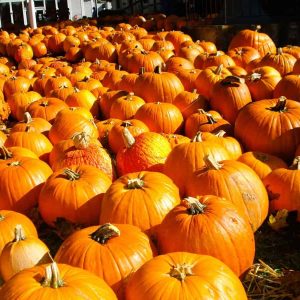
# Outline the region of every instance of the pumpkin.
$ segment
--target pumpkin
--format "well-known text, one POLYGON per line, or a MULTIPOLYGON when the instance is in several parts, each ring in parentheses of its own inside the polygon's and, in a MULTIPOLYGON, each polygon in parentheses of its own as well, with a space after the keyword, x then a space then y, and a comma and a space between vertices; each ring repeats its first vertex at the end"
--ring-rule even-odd
POLYGON ((183 46, 179 49, 178 56, 179 56, 188 60, 193 64, 195 59, 199 54, 204 52, 203 48, 199 48, 199 46, 195 46, 191 44, 192 45, 185 46, 181 45, 183 46))
POLYGON ((92 115, 97 117, 99 113, 99 108, 96 97, 88 90, 84 89, 80 90, 77 88, 75 88, 73 93, 68 96, 65 101, 68 106, 73 107, 83 107, 88 109, 92 114, 92 115))
POLYGON ((183 69, 179 70, 175 73, 176 75, 180 80, 184 87, 185 91, 189 91, 190 92, 196 89, 196 87, 195 83, 196 79, 200 73, 202 71, 199 69, 194 69, 188 70, 183 69))
POLYGON ((1 278, 6 282, 13 276, 24 269, 33 267, 37 265, 48 263, 50 262, 49 250, 47 246, 39 239, 35 236, 26 236, 23 229, 22 225, 18 224, 15 228, 15 234, 14 239, 6 244, 1 253, 0 258, 0 270, 1 278))
POLYGON ((51 52, 55 54, 59 54, 63 52, 64 51, 63 47, 64 43, 65 38, 66 40, 66 35, 62 33, 56 33, 58 34, 51 35, 49 38, 48 42, 47 47, 51 52))
POLYGON ((6 147, 10 147, 17 146, 26 148, 30 150, 36 154, 39 158, 47 162, 49 154, 53 147, 51 143, 47 137, 43 134, 30 127, 30 125, 27 125, 25 131, 19 131, 11 133, 7 139, 6 138, 5 145, 6 147))
POLYGON ((141 98, 135 95, 134 94, 133 92, 129 92, 126 96, 122 96, 115 99, 112 104, 111 106, 110 113, 110 118, 115 118, 123 120, 133 119, 135 115, 139 108, 145 104, 145 101, 141 98))
POLYGON ((276 69, 282 75, 280 76, 284 76, 292 72, 297 59, 293 56, 290 54, 282 52, 282 48, 278 48, 277 53, 277 54, 272 53, 268 53, 263 57, 262 58, 260 62, 260 66, 270 66, 276 69))
POLYGON ((172 43, 175 49, 175 52, 178 53, 180 48, 180 45, 184 42, 190 40, 191 42, 192 38, 188 35, 183 33, 184 32, 178 31, 170 31, 166 34, 165 39, 167 41, 173 42, 172 43))
POLYGON ((182 57, 177 56, 173 56, 168 59, 165 64, 166 67, 165 68, 167 72, 175 73, 181 70, 191 70, 195 68, 193 63, 190 61, 182 57))
POLYGON ((298 75, 287 75, 285 76, 279 81, 274 90, 273 96, 276 98, 281 96, 285 96, 286 98, 294 100, 300 102, 300 74, 298 75))
POLYGON ((96 124, 98 131, 99 136, 98 138, 101 144, 106 148, 108 147, 108 136, 110 131, 113 127, 115 124, 122 123, 122 120, 112 118, 104 120, 96 122, 96 124))
POLYGON ((54 259, 60 263, 64 263, 72 266, 87 270, 101 278, 113 289, 119 299, 125 299, 124 296, 127 280, 134 272, 146 262, 153 258, 156 252, 148 237, 138 228, 134 226, 126 224, 111 224, 107 223, 100 226, 92 226, 81 230, 74 233, 66 239, 60 247, 54 259))
POLYGON ((57 89, 62 86, 68 87, 72 87, 72 83, 71 82, 67 77, 63 76, 58 76, 60 77, 49 77, 44 86, 44 92, 45 96, 50 97, 51 93, 51 91, 57 89))
POLYGON ((158 102, 156 101, 165 102, 173 102, 175 98, 178 94, 184 90, 184 88, 181 82, 178 77, 174 74, 169 72, 161 72, 160 68, 157 68, 156 72, 146 72, 142 74, 136 79, 134 89, 134 93, 144 99, 145 102, 158 102))
POLYGON ((190 139, 187 137, 183 135, 177 134, 171 134, 161 133, 169 142, 171 146, 172 149, 179 144, 183 143, 187 143, 190 142, 190 139))
POLYGON ((11 110, 11 113, 13 117, 19 121, 22 121, 27 108, 32 102, 36 101, 42 97, 39 93, 32 91, 28 91, 30 92, 17 92, 13 94, 12 94, 7 98, 7 102, 11 110))
POLYGON ((212 109, 219 111, 222 115, 230 124, 234 125, 237 115, 240 109, 252 101, 251 95, 249 90, 246 84, 244 79, 234 76, 229 76, 224 79, 216 83, 213 87, 210 102, 212 109))
POLYGON ((243 153, 237 160, 247 165, 252 168, 261 179, 262 180, 273 170, 280 168, 286 168, 288 167, 286 163, 281 159, 280 158, 270 154, 264 153, 257 151, 250 151, 243 153))
POLYGON ((103 148, 97 139, 92 139, 89 135, 84 132, 74 134, 71 139, 61 141, 55 144, 49 156, 49 163, 52 169, 56 171, 60 169, 74 165, 90 165, 96 167, 105 173, 109 178, 113 180, 115 176, 114 164, 107 150, 103 148))
POLYGON ((209 53, 213 53, 217 52, 217 50, 216 46, 213 42, 209 41, 202 40, 198 40, 194 43, 197 45, 198 45, 203 48, 205 52, 209 53))
POLYGON ((201 72, 199 74, 197 78, 196 77, 195 85, 198 93, 209 99, 211 98, 211 94, 213 86, 220 80, 225 78, 226 77, 231 75, 231 72, 221 64, 222 65, 207 68, 201 72))
POLYGON ((194 63, 195 68, 201 69, 205 69, 209 67, 222 65, 226 68, 231 66, 235 66, 235 63, 233 59, 229 56, 225 54, 221 51, 218 51, 214 53, 201 53, 195 58, 194 63))
POLYGON ((36 300, 43 298, 50 299, 64 299, 75 300, 81 298, 81 299, 98 300, 117 300, 116 296, 109 286, 100 278, 82 269, 69 266, 70 265, 52 263, 51 265, 43 265, 24 270, 19 273, 6 283, 0 291, 0 295, 1 299, 19 300, 23 300, 27 299, 36 300))
POLYGON ((284 96, 277 99, 268 99, 255 102, 249 104, 242 109, 238 115, 235 125, 235 136, 248 151, 259 151, 277 156, 287 161, 292 160, 297 146, 300 142, 300 103, 292 100, 288 100, 284 96))
POLYGON ((195 91, 197 90, 193 90, 193 92, 184 91, 178 94, 174 100, 173 103, 181 112, 184 119, 185 121, 191 114, 196 113, 198 109, 206 109, 208 105, 208 102, 206 98, 200 95, 195 91))
POLYGON ((245 68, 252 60, 257 59, 261 57, 259 53, 255 48, 249 47, 245 46, 247 47, 240 47, 234 48, 228 51, 228 55, 234 60, 235 64, 243 68, 245 68))
POLYGON ((0 210, 0 230, 1 234, 0 249, 0 253, 1 253, 6 244, 10 242, 14 239, 15 233, 15 228, 17 225, 21 225, 23 229, 24 234, 30 236, 38 237, 37 231, 32 221, 27 217, 23 214, 10 210, 0 210))
POLYGON ((49 132, 49 138, 52 143, 55 144, 62 140, 65 140, 70 138, 76 133, 80 132, 84 132, 93 138, 98 138, 98 131, 96 126, 93 120, 89 120, 81 114, 77 113, 76 111, 68 110, 63 110, 58 113, 52 126, 49 132))
POLYGON ((238 32, 237 32, 231 40, 228 49, 230 50, 237 47, 241 47, 248 46, 257 49, 261 56, 263 56, 267 54, 268 53, 276 53, 276 47, 273 41, 267 34, 258 31, 262 28, 260 27, 262 26, 258 25, 255 30, 245 29, 238 32))
POLYGON ((228 134, 230 135, 233 131, 232 125, 227 121, 221 117, 214 117, 211 113, 211 111, 206 112, 206 111, 202 109, 198 109, 195 113, 191 114, 186 120, 185 125, 185 135, 189 137, 189 138, 193 138, 197 133, 198 131, 215 133, 221 130, 223 130, 228 134))
POLYGON ((120 81, 119 81, 115 84, 115 88, 118 90, 124 90, 128 92, 133 92, 136 79, 138 78, 138 74, 132 73, 128 74, 126 74, 122 76, 120 81))
POLYGON ((53 173, 48 179, 41 190, 38 201, 39 206, 39 210, 44 221, 51 226, 55 226, 56 221, 60 218, 63 218, 67 221, 75 224, 79 224, 87 226, 97 224, 99 217, 100 205, 103 195, 109 187, 111 183, 111 179, 102 171, 92 166, 82 165, 61 169, 53 173))
POLYGON ((157 229, 158 248, 162 254, 181 251, 213 256, 227 265, 237 276, 241 276, 253 264, 255 250, 254 235, 248 221, 244 216, 244 212, 236 207, 235 205, 225 198, 210 195, 196 198, 190 197, 183 199, 181 203, 169 212, 157 229), (173 236, 170 242, 169 236, 173 236))
POLYGON ((14 147, 10 147, 6 148, 5 146, 1 146, 0 149, 0 161, 3 160, 7 161, 15 159, 17 157, 28 157, 38 159, 38 157, 35 153, 28 149, 23 147, 17 147, 19 146, 14 147))
POLYGON ((281 79, 281 75, 277 70, 273 68, 268 66, 263 67, 255 68, 246 77, 246 82, 252 97, 252 101, 256 101, 264 99, 272 99, 274 90, 281 79))
POLYGON ((23 213, 27 213, 36 205, 41 187, 46 180, 52 173, 51 168, 44 162, 40 160, 27 157, 16 157, 16 158, 7 162, 5 161, 0 161, 0 187, 1 191, 0 198, 0 209, 13 210, 23 213), (19 178, 22 178, 22 184, 15 185, 19 178))
POLYGON ((298 155, 294 160, 290 168, 279 168, 272 171, 264 178, 263 182, 268 192, 269 196, 270 204, 270 208, 271 212, 279 210, 286 209, 289 211, 297 211, 297 221, 300 222, 300 209, 299 192, 300 163, 300 158, 298 155))
POLYGON ((44 97, 37 100, 32 103, 27 107, 27 111, 31 114, 32 117, 42 118, 46 120, 51 123, 53 123, 58 112, 68 107, 66 103, 63 101, 57 98, 48 97, 44 97))
POLYGON ((10 133, 21 131, 25 131, 28 129, 26 129, 28 125, 36 131, 42 133, 47 134, 51 127, 51 124, 46 120, 42 118, 32 118, 32 117, 29 112, 25 112, 23 121, 17 123, 11 128, 10 133))
POLYGON ((141 171, 148 170, 157 171, 161 171, 167 157, 171 150, 171 147, 167 139, 158 133, 152 132, 144 132, 135 137, 131 134, 129 130, 125 127, 123 130, 123 136, 125 147, 117 152, 116 161, 117 171, 120 176, 128 173, 141 171))
POLYGON ((178 189, 171 179, 162 173, 156 172, 143 171, 141 172, 135 172, 124 175, 115 180, 104 195, 101 205, 100 216, 100 224, 108 222, 123 224, 129 224, 137 226, 151 236, 155 234, 155 227, 161 223, 167 213, 180 202, 178 189))
POLYGON ((121 150, 125 147, 125 143, 123 139, 123 132, 124 128, 127 128, 133 137, 135 137, 144 132, 148 132, 150 130, 149 129, 145 123, 139 120, 135 119, 131 119, 129 120, 125 120, 121 122, 117 122, 111 129, 108 133, 108 139, 109 147, 112 151, 113 153, 117 154, 117 152, 121 150))
POLYGON ((157 102, 153 102, 151 103, 147 103, 141 106, 137 111, 135 115, 136 119, 140 120, 146 124, 150 131, 155 132, 162 133, 160 132, 167 133, 179 133, 183 125, 183 117, 179 109, 175 105, 171 103, 157 102))
POLYGON ((9 116, 11 111, 8 103, 5 101, 4 96, 1 90, 0 93, 0 122, 6 121, 7 120, 9 116))
POLYGON ((266 218, 268 211, 268 196, 260 178, 258 176, 250 167, 240 162, 232 160, 228 160, 218 161, 209 156, 204 157, 205 166, 196 170, 189 179, 186 184, 185 195, 193 196, 202 195, 215 195, 219 197, 223 197, 232 202, 246 216, 254 231, 256 231, 266 218))
POLYGON ((143 265, 129 280, 126 291, 126 300, 142 299, 147 300, 158 300, 162 299, 166 300, 181 299, 191 300, 194 299, 204 299, 208 300, 221 299, 235 299, 246 300, 247 298, 243 285, 235 274, 223 263, 217 259, 211 256, 184 252, 174 252, 158 256, 143 265))
POLYGON ((195 170, 205 165, 204 156, 210 155, 219 161, 220 160, 230 159, 230 156, 227 150, 221 145, 212 141, 203 141, 201 137, 200 131, 189 143, 183 143, 178 145, 172 149, 168 156, 164 165, 164 173, 171 178, 178 187, 180 191, 181 196, 186 195, 185 190, 186 184, 189 180, 195 170), (175 170, 181 170, 179 171, 173 171, 175 170))

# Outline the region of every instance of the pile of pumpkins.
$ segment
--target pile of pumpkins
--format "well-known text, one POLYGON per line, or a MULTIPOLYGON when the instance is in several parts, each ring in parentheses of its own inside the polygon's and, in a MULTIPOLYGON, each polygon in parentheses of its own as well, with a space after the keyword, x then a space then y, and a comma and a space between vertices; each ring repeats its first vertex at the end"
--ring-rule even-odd
POLYGON ((219 50, 210 41, 196 41, 181 31, 148 31, 136 24, 120 23, 114 27, 66 22, 59 25, 25 29, 18 35, 4 31, 0 32, 0 243, 0 276, 4 283, 0 289, 0 299, 12 300, 23 299, 165 299, 248 299, 240 280, 252 265, 255 253, 254 232, 262 225, 269 213, 284 209, 297 212, 300 221, 300 47, 288 46, 277 49, 269 36, 256 30, 243 30, 234 35, 227 52, 219 50), (37 229, 29 217, 35 208, 48 226, 55 229, 62 220, 77 228, 67 236, 56 253, 51 255, 47 245, 39 239, 37 229))

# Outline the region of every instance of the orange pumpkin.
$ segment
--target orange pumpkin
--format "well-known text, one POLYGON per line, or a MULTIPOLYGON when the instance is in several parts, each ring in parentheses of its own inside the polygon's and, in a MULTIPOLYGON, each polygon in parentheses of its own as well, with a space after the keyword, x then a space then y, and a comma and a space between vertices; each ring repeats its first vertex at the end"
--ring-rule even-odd
POLYGON ((142 231, 146 231, 150 235, 155 234, 155 227, 160 224, 167 213, 180 202, 178 189, 171 179, 162 173, 156 172, 143 171, 139 172, 129 173, 115 180, 104 195, 101 206, 100 219, 100 224, 108 222, 123 224, 130 224, 139 227, 142 231))
POLYGON ((125 290, 128 277, 130 276, 146 262, 153 258, 156 252, 148 237, 135 226, 124 224, 104 224, 102 225, 89 227, 76 232, 67 238, 62 244, 55 257, 56 261, 86 270, 102 278, 114 291, 120 300, 124 299, 125 290))
POLYGON ((181 299, 191 300, 194 299, 204 299, 208 300, 221 299, 233 299, 246 300, 247 298, 243 285, 235 274, 223 263, 214 257, 184 252, 176 252, 158 256, 143 265, 129 280, 126 291, 126 300, 133 300, 139 299, 150 300, 158 300, 162 299, 166 300, 181 299))
POLYGON ((162 254, 181 251, 213 256, 227 265, 237 276, 241 276, 253 263, 255 250, 254 235, 250 225, 244 216, 244 212, 224 198, 209 195, 196 198, 190 197, 183 199, 181 203, 169 212, 157 229, 158 248, 162 254), (172 236, 171 242, 167 237, 172 236))

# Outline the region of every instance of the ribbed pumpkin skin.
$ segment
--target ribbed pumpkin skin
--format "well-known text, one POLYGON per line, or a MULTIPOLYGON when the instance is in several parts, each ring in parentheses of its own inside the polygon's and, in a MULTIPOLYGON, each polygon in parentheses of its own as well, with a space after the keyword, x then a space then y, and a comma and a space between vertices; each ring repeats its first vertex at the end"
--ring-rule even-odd
POLYGON ((284 112, 270 110, 277 104, 278 99, 267 99, 251 103, 242 109, 238 115, 235 126, 235 136, 248 151, 258 151, 268 153, 279 157, 288 161, 293 159, 296 148, 300 141, 300 103, 291 100, 287 100, 284 112))
POLYGON ((92 166, 75 166, 70 169, 79 174, 79 179, 71 180, 64 174, 64 169, 59 170, 52 174, 45 183, 40 193, 38 201, 39 205, 39 209, 42 217, 47 224, 53 226, 57 218, 65 218, 66 220, 76 224, 92 225, 96 224, 99 218, 100 204, 103 195, 107 190, 111 183, 110 178, 100 170, 92 166))
POLYGON ((293 170, 282 168, 274 170, 264 178, 263 182, 268 192, 270 201, 270 210, 273 212, 277 210, 286 209, 290 211, 298 211, 297 217, 298 223, 300 220, 300 188, 299 184, 300 180, 300 169, 293 170))
POLYGON ((150 170, 154 171, 161 170, 165 162, 167 157, 171 150, 171 146, 167 139, 161 135, 157 133, 153 132, 143 132, 135 138, 135 144, 129 148, 125 148, 120 150, 117 154, 116 158, 117 170, 120 176, 128 173, 142 171, 146 170, 150 170))
POLYGON ((161 133, 179 133, 183 125, 183 117, 180 111, 176 106, 171 103, 166 103, 157 102, 153 103, 147 103, 140 107, 135 114, 135 118, 140 120, 144 122, 148 126, 149 130, 154 132, 161 133))
POLYGON ((300 102, 300 75, 287 75, 280 81, 279 82, 276 87, 273 94, 275 98, 277 97, 284 96, 290 99, 300 102))
POLYGON ((206 155, 212 155, 217 161, 220 160, 230 159, 230 155, 224 147, 214 142, 208 141, 204 141, 202 142, 196 142, 184 143, 180 144, 174 148, 172 150, 168 156, 166 161, 164 165, 164 173, 171 178, 178 187, 181 195, 185 195, 185 186, 193 172, 199 168, 204 166, 204 160, 203 160, 206 155))
POLYGON ((21 271, 4 285, 0 291, 0 298, 10 300, 30 300, 51 299, 60 299, 77 300, 81 299, 98 300, 118 300, 114 293, 103 280, 87 271, 77 268, 62 264, 59 264, 58 266, 61 277, 65 285, 61 288, 42 287, 41 283, 43 282, 45 275, 45 265, 40 266, 21 271))
POLYGON ((138 77, 135 82, 134 93, 139 96, 147 102, 158 102, 156 101, 165 102, 170 102, 172 103, 175 98, 178 94, 184 90, 184 88, 181 82, 177 76, 171 73, 167 72, 162 72, 161 74, 146 72, 138 77))
POLYGON ((241 210, 250 222, 255 232, 267 217, 269 205, 268 196, 261 180, 252 169, 243 163, 232 160, 225 160, 220 162, 220 169, 210 169, 206 166, 194 172, 186 186, 186 195, 190 196, 207 195, 214 195, 228 199, 240 210, 241 210))
POLYGON ((166 214, 175 206, 180 202, 178 189, 171 179, 161 173, 142 171, 144 172, 131 173, 118 178, 113 183, 104 195, 101 205, 100 224, 108 222, 130 224, 134 225, 151 234, 153 233, 153 227, 161 223, 166 214), (143 180, 144 184, 142 188, 138 188, 132 189, 128 188, 128 180, 136 178, 143 180))
POLYGON ((228 200, 224 198, 209 195, 200 197, 199 198, 200 203, 205 205, 203 212, 195 215, 191 214, 185 205, 181 204, 177 206, 169 212, 157 229, 158 250, 163 254, 178 251, 182 251, 213 256, 217 258, 227 265, 238 276, 242 275, 253 263, 255 250, 254 235, 250 225, 244 215, 243 211, 239 210, 235 205, 228 200))
POLYGON ((20 157, 6 163, 5 161, 0 163, 0 209, 14 210, 25 214, 37 204, 38 196, 41 188, 41 184, 45 182, 48 177, 52 174, 51 168, 41 160, 23 157, 20 157))
POLYGON ((164 255, 157 256, 139 269, 129 280, 126 291, 126 300, 134 300, 138 299, 149 300, 166 300, 181 299, 188 300, 203 299, 207 300, 224 299, 233 299, 246 300, 247 298, 245 291, 240 281, 232 271, 224 264, 218 260, 210 256, 194 254, 185 252, 177 252, 164 255), (170 271, 175 265, 184 266, 191 266, 192 275, 187 277, 182 281, 170 276, 170 271))
POLYGON ((31 220, 23 214, 15 212, 16 211, 6 210, 0 210, 0 253, 1 253, 5 245, 9 242, 13 240, 15 235, 14 232, 16 225, 21 224, 25 234, 37 237, 38 235, 35 227, 31 220))
POLYGON ((286 163, 281 159, 278 157, 268 154, 256 151, 250 151, 242 154, 237 160, 247 165, 252 168, 261 179, 262 180, 273 170, 280 168, 286 168, 288 167, 286 163))
POLYGON ((124 298, 124 294, 127 278, 146 262, 153 258, 157 253, 146 234, 142 233, 137 227, 126 224, 117 224, 116 226, 120 231, 120 236, 109 239, 106 243, 102 244, 93 240, 90 236, 100 226, 92 226, 76 232, 67 238, 63 243, 55 256, 55 260, 60 263, 64 263, 87 270, 103 279, 114 291, 120 300, 124 298))

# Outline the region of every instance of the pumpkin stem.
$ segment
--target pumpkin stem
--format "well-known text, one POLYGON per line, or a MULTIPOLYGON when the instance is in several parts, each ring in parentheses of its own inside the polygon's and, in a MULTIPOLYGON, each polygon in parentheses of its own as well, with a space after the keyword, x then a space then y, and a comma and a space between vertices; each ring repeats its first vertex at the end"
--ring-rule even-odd
POLYGON ((77 93, 81 91, 76 87, 74 87, 74 92, 77 93))
POLYGON ((122 127, 127 127, 125 128, 132 126, 133 126, 131 122, 127 120, 125 122, 124 120, 121 124, 122 127))
POLYGON ((32 126, 28 125, 27 125, 25 129, 25 132, 33 132, 34 130, 34 128, 32 126))
POLYGON ((277 49, 277 53, 278 55, 282 55, 283 53, 283 49, 281 47, 277 49))
POLYGON ((13 155, 5 146, 1 146, 3 147, 0 147, 0 159, 2 160, 6 160, 13 157, 13 155))
POLYGON ((280 112, 284 112, 286 109, 286 104, 287 98, 283 96, 280 96, 275 106, 270 108, 269 109, 273 111, 280 112))
POLYGON ((80 132, 82 133, 75 133, 72 137, 73 142, 76 149, 85 149, 89 146, 91 137, 86 133, 84 132, 80 132))
POLYGON ((162 72, 162 67, 163 66, 159 65, 155 67, 154 72, 157 74, 161 74, 162 72))
POLYGON ((16 225, 16 226, 14 230, 15 237, 13 241, 14 242, 18 242, 26 239, 25 234, 23 228, 21 224, 20 224, 16 225))
POLYGON ((255 31, 257 31, 257 32, 261 29, 261 25, 256 25, 255 27, 255 31))
POLYGON ((63 172, 67 177, 67 179, 71 181, 78 180, 80 178, 80 174, 75 172, 75 171, 72 170, 68 168, 66 170, 65 168, 63 172))
POLYGON ((224 137, 226 134, 227 133, 223 130, 219 130, 221 131, 216 132, 214 135, 218 137, 224 137))
POLYGON ((48 101, 42 101, 40 105, 41 106, 45 107, 49 105, 48 101))
POLYGON ((208 155, 206 155, 203 159, 207 168, 211 170, 219 170, 221 169, 223 165, 216 161, 212 156, 208 155))
POLYGON ((224 79, 221 81, 221 85, 226 86, 239 87, 240 84, 245 82, 246 81, 242 78, 237 76, 229 75, 231 76, 228 76, 224 79))
POLYGON ((133 92, 129 92, 127 96, 126 95, 126 100, 131 101, 133 99, 134 93, 133 92))
POLYGON ((0 222, 4 220, 6 218, 4 216, 0 214, 0 222))
POLYGON ((223 64, 220 64, 217 68, 215 72, 216 75, 220 75, 223 69, 223 64))
POLYGON ((260 80, 262 76, 260 73, 253 73, 248 76, 247 77, 248 80, 252 82, 254 82, 260 80))
POLYGON ((185 264, 179 265, 181 264, 177 264, 173 266, 172 267, 169 273, 170 276, 175 278, 181 281, 184 281, 187 276, 191 276, 193 274, 192 270, 192 266, 185 264))
POLYGON ((182 204, 186 207, 189 214, 191 215, 195 215, 204 213, 206 206, 207 205, 202 204, 197 198, 193 197, 187 197, 182 200, 182 204))
POLYGON ((93 240, 102 244, 104 244, 111 238, 120 236, 120 230, 115 226, 109 223, 107 223, 102 225, 97 229, 97 230, 90 235, 90 236, 93 240))
POLYGON ((22 164, 18 161, 15 161, 8 163, 8 166, 19 166, 22 164))
POLYGON ((293 161, 292 166, 291 164, 290 169, 295 170, 300 170, 300 156, 297 156, 293 161))
POLYGON ((122 135, 123 140, 126 147, 127 148, 128 148, 132 147, 135 143, 135 139, 131 133, 126 126, 123 130, 122 135))
POLYGON ((144 185, 144 181, 142 179, 138 178, 133 178, 135 179, 129 179, 127 182, 127 188, 130 189, 139 189, 143 187, 144 185))
POLYGON ((144 67, 140 67, 139 70, 139 75, 141 75, 145 73, 145 68, 144 67))
POLYGON ((33 120, 29 112, 25 112, 24 115, 24 123, 28 124, 32 122, 33 120))
POLYGON ((202 142, 203 141, 202 136, 202 132, 200 131, 199 130, 191 141, 192 142, 202 142))
POLYGON ((42 286, 45 287, 50 287, 54 289, 56 289, 63 286, 64 285, 63 281, 60 277, 60 276, 57 264, 54 262, 52 263, 46 267, 45 273, 45 277, 42 283, 42 286))

